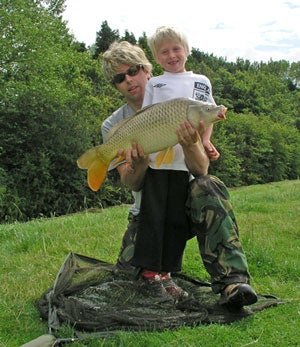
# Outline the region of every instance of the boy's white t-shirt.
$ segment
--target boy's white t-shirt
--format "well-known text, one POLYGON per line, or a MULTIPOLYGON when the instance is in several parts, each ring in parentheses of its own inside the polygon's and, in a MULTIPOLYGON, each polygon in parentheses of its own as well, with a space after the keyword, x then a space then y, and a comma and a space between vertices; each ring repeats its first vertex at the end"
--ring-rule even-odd
MULTIPOLYGON (((187 71, 189 72, 177 73, 164 72, 162 76, 153 77, 147 82, 143 103, 143 107, 156 103, 166 101, 171 99, 183 97, 201 101, 215 103, 212 94, 212 89, 210 81, 206 76, 195 74, 191 71, 187 71)), ((175 156, 173 162, 169 164, 162 164, 158 169, 173 170, 188 171, 184 159, 183 151, 181 145, 177 144, 174 148, 175 152, 175 156)), ((158 153, 154 153, 150 155, 150 162, 149 166, 154 169, 157 169, 155 166, 155 160, 158 153)))

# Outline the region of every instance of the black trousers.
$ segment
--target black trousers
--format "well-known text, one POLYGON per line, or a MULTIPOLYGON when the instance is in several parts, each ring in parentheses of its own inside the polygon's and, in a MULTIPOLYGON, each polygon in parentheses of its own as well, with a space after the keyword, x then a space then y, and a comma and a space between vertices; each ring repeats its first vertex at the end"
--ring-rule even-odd
POLYGON ((136 242, 134 256, 132 260, 132 265, 138 267, 149 270, 156 271, 176 272, 181 270, 182 257, 185 246, 189 236, 189 222, 186 214, 185 205, 188 193, 189 178, 188 173, 184 171, 164 170, 155 170, 148 167, 142 192, 142 196, 139 225, 136 237, 136 242))

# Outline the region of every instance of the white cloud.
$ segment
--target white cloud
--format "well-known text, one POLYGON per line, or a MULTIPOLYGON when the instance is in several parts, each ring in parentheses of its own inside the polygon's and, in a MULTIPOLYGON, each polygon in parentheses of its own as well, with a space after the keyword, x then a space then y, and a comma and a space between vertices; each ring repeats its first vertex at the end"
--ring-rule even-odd
POLYGON ((96 38, 96 32, 100 30, 102 22, 106 19, 111 29, 119 31, 122 36, 126 29, 138 38, 145 32, 147 36, 151 35, 158 26, 165 25, 172 25, 181 28, 189 38, 190 46, 218 57, 223 57, 230 61, 235 61, 237 57, 254 61, 260 61, 277 60, 300 61, 299 45, 300 41, 300 6, 298 0, 254 0, 245 2, 240 0, 220 0, 202 1, 186 0, 179 6, 174 3, 155 0, 144 4, 139 0, 128 1, 118 0, 103 3, 98 0, 66 0, 67 7, 64 17, 69 23, 69 27, 77 40, 84 42, 88 45, 92 45, 96 38))

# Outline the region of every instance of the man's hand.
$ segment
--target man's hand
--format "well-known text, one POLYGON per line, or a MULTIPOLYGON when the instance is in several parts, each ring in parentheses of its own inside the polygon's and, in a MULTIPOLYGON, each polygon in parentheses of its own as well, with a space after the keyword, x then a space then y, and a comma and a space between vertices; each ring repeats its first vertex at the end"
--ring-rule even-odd
POLYGON ((185 122, 181 124, 181 128, 177 132, 179 140, 179 142, 182 146, 186 146, 194 143, 198 141, 198 140, 197 132, 202 139, 202 144, 210 160, 213 161, 217 160, 220 156, 220 154, 214 146, 210 141, 209 139, 205 139, 205 135, 208 136, 206 133, 207 128, 205 126, 203 121, 200 121, 198 125, 197 129, 194 129, 191 124, 187 121, 185 121, 185 122), (204 134, 203 139, 202 137, 204 134), (195 141, 196 136, 197 138, 195 141))
POLYGON ((120 149, 118 152, 118 156, 123 156, 124 154, 126 162, 129 173, 133 173, 136 171, 137 167, 141 165, 143 166, 147 164, 148 167, 148 165, 149 159, 147 155, 145 155, 142 147, 135 143, 132 143, 132 148, 125 153, 125 156, 124 153, 124 149, 120 149))
POLYGON ((208 157, 203 147, 202 142, 200 136, 204 133, 206 129, 203 121, 200 122, 196 130, 188 121, 185 121, 180 124, 180 127, 177 131, 178 140, 182 147, 184 153, 185 159, 186 164, 189 170, 194 176, 207 174, 209 162, 208 157))
POLYGON ((125 153, 124 149, 120 149, 118 152, 118 156, 125 155, 126 162, 118 167, 118 171, 120 175, 121 182, 133 190, 136 191, 140 190, 142 185, 146 170, 147 170, 149 162, 149 156, 144 154, 143 148, 137 144, 133 142, 132 148, 125 153))
MULTIPOLYGON (((198 128, 197 130, 187 121, 185 121, 180 124, 180 128, 177 130, 177 134, 179 142, 183 147, 192 145, 198 142, 199 138, 199 134, 198 128)), ((204 127, 203 121, 199 129, 201 131, 203 131, 204 127)))

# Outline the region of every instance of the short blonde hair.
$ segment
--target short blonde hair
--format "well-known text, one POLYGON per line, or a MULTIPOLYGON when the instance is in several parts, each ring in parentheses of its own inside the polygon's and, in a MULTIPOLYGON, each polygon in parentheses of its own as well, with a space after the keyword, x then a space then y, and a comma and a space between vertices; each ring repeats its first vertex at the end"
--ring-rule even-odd
POLYGON ((184 48, 185 51, 188 56, 190 51, 190 50, 188 41, 186 35, 178 29, 173 27, 164 26, 160 26, 162 27, 157 28, 155 32, 147 41, 153 56, 155 58, 157 57, 157 53, 159 48, 162 43, 162 42, 171 41, 179 42, 184 48))
POLYGON ((147 58, 143 50, 138 46, 130 43, 126 41, 122 41, 118 42, 116 41, 111 44, 109 48, 103 55, 103 72, 106 78, 111 81, 117 73, 120 64, 123 64, 131 66, 142 65, 150 74, 152 69, 152 65, 147 58))

